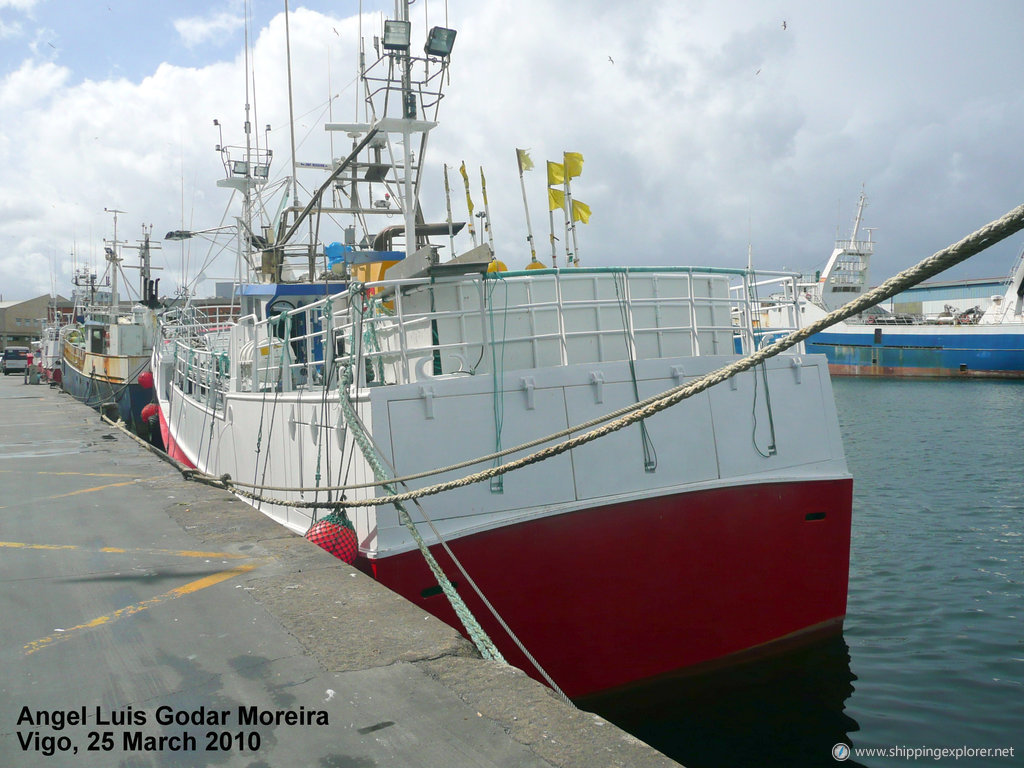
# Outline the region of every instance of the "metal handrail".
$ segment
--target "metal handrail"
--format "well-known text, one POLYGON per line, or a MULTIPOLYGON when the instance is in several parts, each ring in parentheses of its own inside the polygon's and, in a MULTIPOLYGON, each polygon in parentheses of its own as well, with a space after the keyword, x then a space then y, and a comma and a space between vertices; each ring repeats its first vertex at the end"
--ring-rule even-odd
MULTIPOLYGON (((763 303, 751 300, 746 270, 675 268, 592 268, 514 272, 496 276, 475 274, 429 278, 406 278, 351 285, 348 290, 269 319, 239 318, 227 329, 202 322, 184 325, 175 336, 175 358, 180 368, 180 350, 191 349, 192 386, 202 398, 212 387, 217 391, 289 391, 323 385, 336 365, 352 365, 359 387, 411 382, 436 373, 473 374, 490 370, 490 346, 503 345, 508 369, 684 355, 733 354, 737 337, 745 349, 754 350, 766 331, 755 318, 763 303), (697 281, 710 278, 721 283, 698 291, 697 281), (199 348, 184 341, 186 337, 205 339, 199 348), (744 285, 728 287, 725 278, 739 278, 744 285), (238 369, 224 368, 224 359, 234 360, 238 369), (430 296, 443 303, 433 307, 430 296)), ((785 303, 792 304, 792 319, 800 322, 794 275, 780 272, 772 277, 786 285, 785 303)))

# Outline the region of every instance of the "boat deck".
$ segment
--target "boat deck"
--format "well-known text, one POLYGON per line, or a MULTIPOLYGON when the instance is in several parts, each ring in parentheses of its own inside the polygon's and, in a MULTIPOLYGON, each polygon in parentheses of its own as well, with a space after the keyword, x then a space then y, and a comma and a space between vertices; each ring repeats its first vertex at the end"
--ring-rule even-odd
POLYGON ((173 467, 125 435, 101 422, 94 411, 50 387, 25 385, 21 377, 0 377, 0 664, 7 672, 0 683, 0 760, 5 766, 66 765, 295 765, 668 766, 677 764, 596 716, 560 703, 547 689, 510 667, 479 659, 461 635, 373 581, 221 491, 183 480, 173 467))

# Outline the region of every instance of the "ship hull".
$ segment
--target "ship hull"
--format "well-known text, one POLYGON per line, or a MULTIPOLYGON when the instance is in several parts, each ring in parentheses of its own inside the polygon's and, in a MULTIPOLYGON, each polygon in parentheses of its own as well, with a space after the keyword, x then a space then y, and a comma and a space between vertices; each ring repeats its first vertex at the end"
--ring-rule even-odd
MULTIPOLYGON (((573 698, 586 697, 678 672, 739 659, 841 627, 846 605, 852 483, 846 470, 823 357, 770 360, 766 372, 745 375, 649 419, 645 428, 658 457, 653 471, 645 471, 640 431, 635 427, 505 476, 500 487, 481 482, 409 505, 409 511, 449 578, 507 659, 533 676, 542 677, 472 591, 423 518, 426 513, 485 596, 559 687, 573 698), (763 392, 768 385, 776 413, 803 412, 804 419, 769 419, 763 392)), ((225 474, 275 488, 257 508, 300 534, 309 527, 311 510, 274 500, 299 496, 283 489, 366 482, 374 478, 338 409, 337 393, 318 397, 297 393, 228 393, 224 398, 174 385, 174 364, 154 362, 163 425, 175 456, 213 475, 225 474)), ((494 436, 486 427, 493 402, 491 376, 432 378, 435 395, 427 401, 421 383, 374 388, 357 405, 364 424, 400 475, 448 465, 490 451, 494 436)), ((516 444, 629 403, 635 396, 627 363, 600 363, 601 378, 589 376, 595 365, 529 371, 532 394, 522 393, 523 372, 507 373, 501 390, 520 393, 505 400, 505 444, 516 444)), ((390 588, 461 630, 459 622, 393 507, 350 509, 360 546, 359 566, 390 588)), ((636 362, 641 397, 666 390, 685 375, 701 375, 722 365, 723 357, 636 362)), ((461 470, 432 478, 431 482, 467 473, 461 470)))
POLYGON ((169 427, 165 413, 167 407, 160 407, 158 412, 159 414, 159 426, 163 443, 164 449, 167 455, 186 467, 194 469, 195 465, 185 452, 181 448, 176 441, 174 437, 174 432, 169 427))
POLYGON ((138 382, 138 375, 148 368, 148 358, 143 357, 122 359, 107 357, 133 373, 123 378, 114 376, 90 375, 79 369, 69 358, 65 357, 63 367, 63 374, 59 379, 64 390, 87 405, 98 410, 109 404, 116 405, 118 417, 137 433, 141 433, 147 428, 142 419, 141 413, 143 408, 153 400, 153 390, 142 387, 138 382))
MULTIPOLYGON (((751 370, 592 441, 554 447, 565 433, 579 432, 737 361, 731 354, 687 354, 694 337, 708 348, 728 349, 733 337, 725 301, 708 332, 669 334, 640 347, 663 356, 617 359, 608 334, 571 330, 597 320, 577 313, 590 301, 578 297, 565 311, 565 339, 543 346, 563 329, 542 305, 522 324, 511 307, 507 335, 494 354, 496 369, 466 376, 465 359, 492 360, 487 354, 443 355, 404 354, 394 335, 401 329, 410 346, 468 333, 477 323, 451 323, 451 309, 432 326, 417 320, 420 304, 447 302, 477 321, 472 295, 461 287, 455 298, 436 288, 395 295, 394 313, 403 323, 380 329, 374 342, 390 352, 354 374, 369 385, 353 391, 308 382, 309 367, 261 364, 279 348, 257 339, 244 324, 205 345, 238 351, 219 387, 210 387, 220 359, 170 338, 154 350, 153 370, 169 444, 199 470, 262 488, 255 499, 239 494, 269 517, 305 535, 317 503, 322 516, 343 487, 361 558, 357 563, 387 587, 461 629, 408 528, 412 524, 509 662, 538 678, 544 677, 469 587, 469 577, 557 686, 574 699, 736 659, 843 626, 849 562, 851 487, 824 357, 817 355, 780 355, 751 370), (553 449, 540 461, 529 462, 485 482, 463 482, 463 477, 493 463, 472 460, 525 444, 553 449), (426 494, 401 512, 392 505, 358 504, 382 493, 373 481, 381 476, 401 477, 400 485, 426 494), (459 479, 437 495, 425 486, 459 479), (466 568, 468 579, 444 549, 446 544, 466 568)), ((608 274, 575 272, 540 279, 524 274, 522 282, 539 297, 550 287, 568 295, 600 290, 615 294, 608 274)), ((637 313, 636 323, 688 323, 666 297, 670 280, 661 278, 655 312, 637 313)), ((503 300, 517 307, 514 282, 486 310, 503 300)), ((606 323, 623 322, 617 307, 606 323)), ((713 278, 707 290, 725 296, 713 278)))
POLYGON ((825 354, 831 374, 846 376, 945 377, 1024 378, 1024 324, 1011 331, 999 326, 912 326, 867 326, 817 334, 806 342, 808 352, 825 354))
MULTIPOLYGON (((773 645, 840 630, 846 609, 852 482, 848 480, 772 483, 719 488, 632 501, 540 519, 460 538, 449 546, 506 624, 568 696, 575 698, 649 682, 679 670, 750 658, 751 654, 770 652, 773 645)), ((380 559, 360 561, 359 565, 385 585, 454 626, 461 625, 418 551, 380 559)), ((509 661, 540 680, 540 675, 486 608, 441 547, 431 549, 478 620, 509 661)))

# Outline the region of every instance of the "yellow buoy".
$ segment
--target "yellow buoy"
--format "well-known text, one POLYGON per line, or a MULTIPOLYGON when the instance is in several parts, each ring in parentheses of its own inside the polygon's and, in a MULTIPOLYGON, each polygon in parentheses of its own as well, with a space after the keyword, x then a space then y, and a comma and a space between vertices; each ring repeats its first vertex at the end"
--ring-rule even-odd
POLYGON ((491 273, 498 272, 502 272, 507 271, 507 267, 504 262, 497 259, 492 259, 487 268, 487 272, 491 273))
POLYGON ((548 267, 544 264, 538 260, 534 259, 527 265, 525 269, 529 270, 538 269, 544 269, 548 267))

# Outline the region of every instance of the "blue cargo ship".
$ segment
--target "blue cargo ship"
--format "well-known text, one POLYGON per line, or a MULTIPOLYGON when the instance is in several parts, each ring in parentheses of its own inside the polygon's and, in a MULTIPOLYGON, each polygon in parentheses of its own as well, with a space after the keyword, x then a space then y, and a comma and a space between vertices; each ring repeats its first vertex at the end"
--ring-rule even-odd
MULTIPOLYGON (((1024 378, 1024 256, 1018 256, 1001 295, 993 296, 991 305, 985 310, 958 311, 951 308, 940 316, 931 318, 891 313, 877 306, 811 337, 805 344, 807 353, 820 353, 826 356, 831 374, 858 376, 1024 378)), ((868 266, 874 242, 858 238, 866 199, 862 193, 850 240, 839 240, 824 270, 816 282, 799 284, 800 323, 805 326, 867 291, 868 266)), ((766 303, 761 304, 764 330, 786 326, 780 311, 766 303)))

